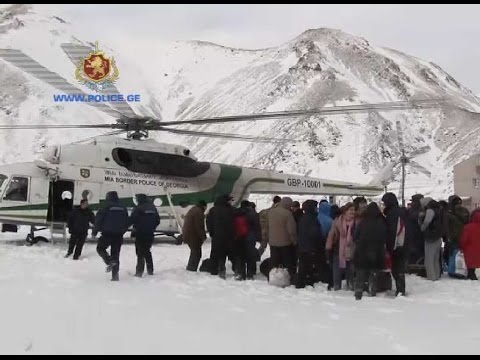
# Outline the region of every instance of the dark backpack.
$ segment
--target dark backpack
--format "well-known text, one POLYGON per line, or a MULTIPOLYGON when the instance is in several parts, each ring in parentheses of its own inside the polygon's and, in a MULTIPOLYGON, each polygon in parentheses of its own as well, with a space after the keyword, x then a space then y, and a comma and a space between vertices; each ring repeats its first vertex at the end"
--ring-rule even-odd
POLYGON ((234 218, 234 229, 236 237, 243 237, 247 236, 248 232, 248 223, 245 215, 239 215, 234 218))
POLYGON ((434 210, 435 215, 431 222, 425 231, 425 240, 428 242, 433 242, 439 240, 437 239, 441 239, 444 233, 444 228, 442 212, 441 212, 440 208, 435 207, 431 209, 434 210))

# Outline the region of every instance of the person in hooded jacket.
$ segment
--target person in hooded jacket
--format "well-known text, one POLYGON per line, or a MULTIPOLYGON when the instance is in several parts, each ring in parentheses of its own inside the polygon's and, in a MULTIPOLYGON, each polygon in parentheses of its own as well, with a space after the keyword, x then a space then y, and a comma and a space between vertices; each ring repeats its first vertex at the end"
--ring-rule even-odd
POLYGON ((206 239, 205 226, 205 215, 204 215, 207 205, 205 201, 201 200, 187 212, 184 219, 183 228, 183 234, 184 242, 190 247, 190 254, 186 270, 196 272, 202 256, 202 252, 201 247, 206 239))
POLYGON ((357 218, 361 218, 367 207, 368 203, 365 197, 356 197, 353 201, 354 206, 356 215, 357 218))
POLYGON ((123 242, 123 236, 129 227, 130 222, 127 208, 121 203, 116 191, 111 191, 106 194, 105 205, 98 211, 95 220, 95 226, 93 232, 94 237, 99 231, 102 234, 98 241, 97 248, 97 252, 103 260, 107 266, 107 272, 112 272, 112 281, 119 281, 119 269, 120 263, 119 259, 121 247, 123 242), (106 252, 108 247, 110 247, 110 255, 106 252))
POLYGON ((342 213, 342 212, 339 206, 335 204, 332 204, 330 210, 330 217, 334 220, 339 217, 342 213))
POLYGON ((82 250, 84 244, 87 236, 90 223, 93 225, 95 222, 95 216, 92 211, 88 207, 88 199, 82 199, 80 205, 80 206, 74 208, 68 219, 68 226, 70 235, 69 245, 67 253, 65 257, 69 257, 73 252, 73 259, 76 260, 80 257, 82 250))
POLYGON ((331 210, 331 206, 328 201, 324 200, 322 200, 319 205, 317 219, 318 221, 321 226, 322 232, 323 237, 326 239, 333 223, 333 219, 330 215, 331 210))
POLYGON ((277 268, 281 266, 287 269, 292 280, 295 274, 296 260, 294 259, 295 255, 295 247, 297 243, 297 227, 291 209, 293 202, 290 197, 285 197, 281 199, 280 205, 270 209, 268 213, 269 241, 272 265, 272 268, 277 268))
POLYGON ((296 223, 297 225, 297 231, 298 229, 298 225, 304 213, 298 201, 294 201, 291 210, 292 212, 296 223))
POLYGON ((444 233, 443 216, 441 212, 439 204, 430 197, 426 197, 421 200, 422 207, 425 213, 420 215, 419 223, 421 226, 421 230, 424 235, 425 247, 425 254, 424 263, 427 276, 427 279, 434 281, 440 279, 441 275, 440 261, 441 255, 442 236, 444 233))
POLYGON ((371 297, 376 295, 376 273, 384 268, 385 250, 385 240, 387 237, 387 228, 386 221, 376 203, 372 202, 367 207, 362 215, 362 221, 357 226, 354 236, 356 247, 354 255, 354 265, 356 270, 355 287, 355 298, 359 301, 362 297, 365 282, 369 281, 369 290, 371 297))
POLYGON ((471 221, 464 227, 460 238, 459 247, 463 252, 468 271, 467 278, 471 280, 478 280, 478 279, 475 273, 476 268, 480 268, 480 209, 477 209, 472 212, 471 221))
POLYGON ((449 256, 452 255, 454 250, 458 249, 459 240, 464 226, 469 222, 470 216, 469 212, 466 208, 462 206, 462 201, 460 197, 456 195, 453 195, 448 198, 449 209, 448 214, 449 249, 450 251, 449 256))
POLYGON ((298 224, 298 241, 297 245, 298 259, 298 269, 296 285, 297 288, 303 288, 307 285, 313 285, 315 281, 314 276, 315 265, 319 253, 324 253, 325 243, 325 238, 322 233, 322 228, 317 219, 317 202, 314 200, 307 200, 302 205, 304 213, 298 224))
POLYGON ((226 268, 225 264, 228 256, 230 256, 233 261, 232 252, 233 242, 235 234, 234 229, 234 209, 230 202, 233 198, 227 194, 218 197, 215 201, 214 206, 209 212, 207 216, 207 228, 211 236, 212 242, 210 257, 211 265, 211 275, 217 275, 223 279, 226 279, 226 268))
POLYGON ((392 260, 392 275, 396 284, 396 295, 400 294, 404 296, 406 295, 405 269, 406 265, 405 259, 404 240, 405 229, 404 228, 404 219, 402 219, 402 213, 398 203, 398 199, 394 193, 388 192, 381 198, 384 205, 384 212, 387 228, 386 245, 386 249, 389 253, 392 260))
POLYGON ((142 277, 143 275, 146 262, 147 272, 149 275, 153 275, 154 270, 151 249, 154 237, 154 233, 160 222, 160 217, 156 208, 149 200, 145 194, 137 194, 136 197, 137 201, 137 205, 133 210, 130 217, 130 221, 133 226, 135 233, 135 244, 137 259, 136 271, 135 276, 142 277))
POLYGON ((416 194, 411 197, 411 206, 406 210, 405 223, 405 254, 409 264, 417 264, 419 260, 424 257, 424 245, 423 236, 418 221, 422 208, 420 201, 424 196, 421 194, 416 194))

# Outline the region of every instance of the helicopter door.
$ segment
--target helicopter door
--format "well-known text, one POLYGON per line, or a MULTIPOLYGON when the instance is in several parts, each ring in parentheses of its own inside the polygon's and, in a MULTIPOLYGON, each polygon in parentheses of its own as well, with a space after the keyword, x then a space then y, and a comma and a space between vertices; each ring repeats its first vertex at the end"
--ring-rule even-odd
POLYGON ((49 199, 48 206, 47 221, 52 222, 66 222, 71 211, 73 207, 74 181, 65 180, 59 180, 50 182, 49 199))

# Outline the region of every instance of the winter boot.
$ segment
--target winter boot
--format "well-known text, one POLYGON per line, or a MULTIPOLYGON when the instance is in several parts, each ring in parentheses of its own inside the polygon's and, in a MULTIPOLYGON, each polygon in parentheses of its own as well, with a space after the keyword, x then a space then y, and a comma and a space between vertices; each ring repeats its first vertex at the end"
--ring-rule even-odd
POLYGON ((360 292, 355 292, 355 299, 357 300, 361 300, 362 298, 362 293, 360 292))
POLYGON ((220 278, 225 280, 226 278, 226 271, 219 271, 218 275, 220 278))
POLYGON ((112 274, 111 282, 112 281, 119 281, 119 275, 118 273, 116 274, 112 274))
POLYGON ((63 257, 66 258, 67 258, 71 255, 73 254, 71 252, 67 252, 67 254, 63 257))
POLYGON ((137 277, 142 278, 143 274, 140 272, 136 272, 134 276, 137 277))

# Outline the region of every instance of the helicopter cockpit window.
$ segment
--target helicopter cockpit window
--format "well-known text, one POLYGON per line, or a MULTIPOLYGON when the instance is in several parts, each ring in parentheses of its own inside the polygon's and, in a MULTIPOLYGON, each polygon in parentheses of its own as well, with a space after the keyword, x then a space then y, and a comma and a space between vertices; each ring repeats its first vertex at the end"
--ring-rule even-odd
POLYGON ((2 174, 0 174, 0 187, 1 189, 5 181, 8 177, 2 174))
POLYGON ((196 177, 206 172, 210 167, 210 163, 200 162, 193 159, 179 155, 168 154, 164 153, 144 151, 131 149, 115 148, 112 153, 114 161, 119 165, 124 167, 133 172, 183 177, 196 177))
POLYGON ((15 201, 19 201, 26 202, 28 194, 28 178, 24 177, 13 177, 9 184, 8 188, 4 196, 3 200, 15 201))

